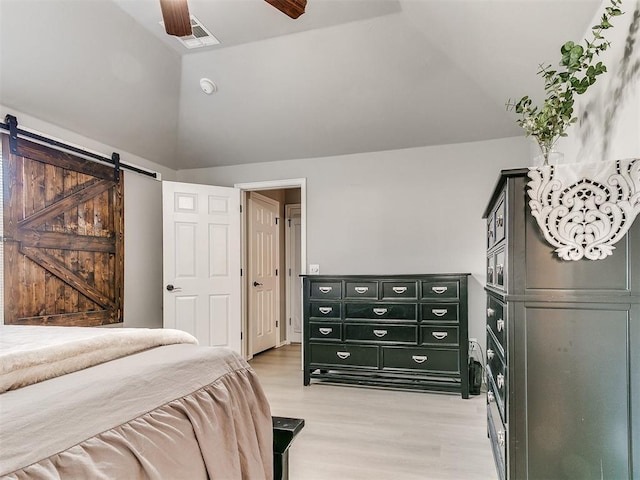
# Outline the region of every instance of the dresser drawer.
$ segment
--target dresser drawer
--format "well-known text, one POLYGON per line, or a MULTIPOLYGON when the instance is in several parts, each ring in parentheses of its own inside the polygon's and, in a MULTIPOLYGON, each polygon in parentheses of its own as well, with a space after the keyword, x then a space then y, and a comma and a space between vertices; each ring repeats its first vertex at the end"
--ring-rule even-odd
POLYGON ((503 303, 497 299, 489 295, 487 297, 487 325, 489 329, 498 342, 498 347, 505 358, 506 346, 506 330, 507 326, 506 317, 506 309, 503 303))
POLYGON ((505 284, 505 271, 506 253, 504 249, 500 249, 495 253, 494 266, 494 284, 499 287, 504 288, 505 284))
POLYGON ((341 319, 341 303, 335 302, 310 302, 309 306, 310 310, 309 314, 311 318, 318 319, 318 318, 323 319, 341 319))
POLYGON ((436 372, 451 373, 456 373, 460 371, 459 360, 459 351, 454 349, 417 348, 395 347, 382 347, 382 357, 383 369, 405 369, 436 372))
POLYGON ((352 319, 370 319, 377 320, 381 319, 392 320, 417 320, 416 304, 400 304, 386 303, 382 304, 364 303, 345 303, 345 318, 352 319))
POLYGON ((503 417, 505 416, 505 396, 507 380, 506 371, 500 356, 496 354, 493 361, 487 361, 487 391, 493 391, 495 396, 495 402, 503 417))
POLYGON ((488 433, 495 461, 498 474, 500 480, 506 480, 506 468, 505 461, 507 457, 507 438, 508 432, 506 427, 501 418, 499 413, 496 408, 495 402, 487 402, 488 433))
POLYGON ((309 343, 310 353, 310 362, 312 365, 343 366, 354 366, 378 368, 378 346, 362 346, 338 344, 327 344, 309 343))
POLYGON ((452 322, 458 322, 459 317, 458 313, 459 305, 456 303, 426 303, 421 305, 422 311, 422 320, 425 321, 452 322))
POLYGON ((459 331, 458 327, 440 326, 430 326, 421 325, 421 343, 427 345, 459 346, 459 331))
POLYGON ((422 299, 459 299, 459 281, 422 281, 422 299))
POLYGON ((504 195, 503 195, 499 202, 494 214, 495 232, 495 245, 502 241, 505 237, 506 229, 506 223, 504 195))
POLYGON ((345 281, 345 298, 350 299, 378 299, 378 282, 362 281, 355 282, 345 281))
POLYGON ((486 281, 487 285, 495 285, 495 255, 491 254, 487 256, 486 269, 486 281))
POLYGON ((342 323, 328 322, 309 322, 309 336, 311 340, 341 340, 342 327, 342 323))
POLYGON ((487 219, 487 246, 486 244, 487 249, 490 249, 495 243, 495 220, 493 215, 489 215, 487 219))
POLYGON ((345 323, 345 341, 380 342, 406 343, 415 345, 417 342, 417 326, 385 324, 381 324, 345 323))
POLYGON ((502 247, 487 257, 487 284, 492 285, 501 289, 504 289, 506 278, 505 272, 506 266, 506 253, 503 247, 502 247))
POLYGON ((506 218, 505 198, 503 193, 501 197, 496 203, 497 205, 487 217, 487 248, 488 250, 497 245, 504 240, 506 233, 506 218))
POLYGON ((417 282, 386 281, 381 281, 382 295, 382 299, 388 300, 389 299, 417 299, 417 282))
POLYGON ((314 299, 338 299, 342 298, 342 286, 341 282, 315 281, 310 281, 310 297, 314 299))
POLYGON ((505 404, 499 400, 502 398, 496 390, 496 386, 492 382, 488 382, 487 393, 487 404, 493 407, 497 413, 502 422, 506 424, 506 415, 505 404))

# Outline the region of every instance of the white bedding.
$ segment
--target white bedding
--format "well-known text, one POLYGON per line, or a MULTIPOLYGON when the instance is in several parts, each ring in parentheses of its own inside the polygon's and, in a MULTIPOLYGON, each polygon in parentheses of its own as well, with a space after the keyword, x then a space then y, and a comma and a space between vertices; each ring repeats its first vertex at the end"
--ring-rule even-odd
POLYGON ((75 371, 158 346, 182 343, 198 344, 197 339, 183 331, 168 329, 146 329, 74 327, 32 326, 0 325, 0 393, 75 371))
MULTIPOLYGON (((0 477, 15 480, 81 478, 104 479, 206 479, 210 478, 259 480, 272 478, 272 426, 269 405, 254 372, 241 357, 228 349, 187 344, 179 344, 151 348, 0 394, 0 477)), ((22 340, 46 351, 46 340, 22 340)), ((17 353, 26 349, 19 347, 5 348, 5 352, 17 353)), ((68 327, 54 327, 57 333, 72 333, 68 327)), ((108 337, 120 331, 96 329, 108 337)), ((66 336, 53 343, 68 344, 66 336)), ((31 336, 33 327, 21 327, 31 336)), ((9 343, 2 328, 2 343, 9 343)))

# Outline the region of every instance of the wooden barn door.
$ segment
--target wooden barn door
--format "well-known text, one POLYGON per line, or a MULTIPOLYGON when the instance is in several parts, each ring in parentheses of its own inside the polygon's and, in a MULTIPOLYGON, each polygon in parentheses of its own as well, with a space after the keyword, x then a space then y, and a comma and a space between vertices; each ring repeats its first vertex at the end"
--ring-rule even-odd
POLYGON ((4 324, 92 326, 122 322, 123 276, 123 187, 121 178, 116 182, 113 168, 18 138, 18 150, 16 155, 10 153, 8 136, 2 134, 4 234, 4 324))

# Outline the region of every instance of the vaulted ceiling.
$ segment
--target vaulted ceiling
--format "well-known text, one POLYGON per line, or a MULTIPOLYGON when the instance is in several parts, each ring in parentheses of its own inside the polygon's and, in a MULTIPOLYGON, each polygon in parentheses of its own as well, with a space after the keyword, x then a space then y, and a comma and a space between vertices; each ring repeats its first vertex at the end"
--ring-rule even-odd
POLYGON ((567 40, 580 41, 601 4, 600 0, 308 0, 306 13, 294 21, 262 0, 189 0, 190 10, 222 43, 190 51, 163 31, 158 0, 0 0, 0 104, 172 168, 178 169, 327 156, 482 140, 521 135, 513 113, 505 111, 506 99, 542 93, 542 81, 536 74, 539 63, 557 63, 560 45, 567 40), (206 96, 198 85, 201 78, 210 78, 219 90, 206 96))

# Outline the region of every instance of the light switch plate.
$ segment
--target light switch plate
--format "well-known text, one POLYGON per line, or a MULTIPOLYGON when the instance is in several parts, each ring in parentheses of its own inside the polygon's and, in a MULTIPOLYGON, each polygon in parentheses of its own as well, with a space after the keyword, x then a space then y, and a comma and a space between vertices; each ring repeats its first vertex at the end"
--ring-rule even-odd
POLYGON ((310 264, 309 267, 309 274, 312 275, 319 275, 320 271, 320 267, 319 264, 310 264))

